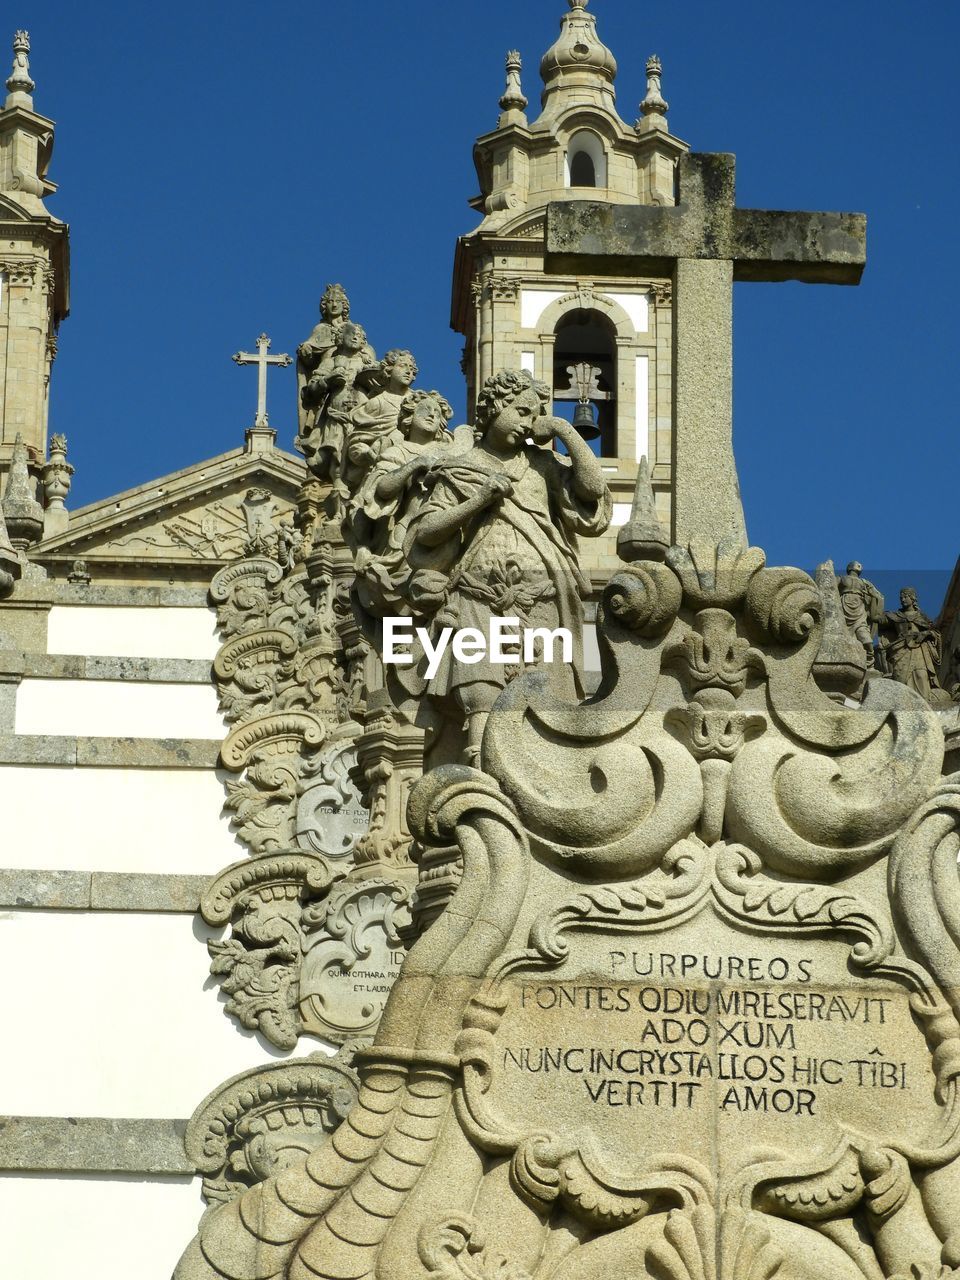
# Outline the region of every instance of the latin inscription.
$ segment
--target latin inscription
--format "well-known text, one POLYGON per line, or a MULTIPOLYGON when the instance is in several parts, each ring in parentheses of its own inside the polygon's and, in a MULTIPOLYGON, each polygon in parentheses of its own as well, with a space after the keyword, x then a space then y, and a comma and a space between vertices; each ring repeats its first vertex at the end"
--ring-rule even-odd
POLYGON ((591 1034, 575 1043, 502 1044, 499 1059, 506 1077, 566 1077, 589 1103, 604 1107, 664 1108, 690 1112, 713 1098, 722 1113, 752 1112, 818 1117, 830 1091, 904 1092, 913 1083, 914 1066, 885 1050, 900 1000, 893 992, 879 994, 864 987, 863 995, 818 986, 813 958, 798 958, 611 952, 607 954, 611 977, 564 981, 529 981, 518 987, 515 998, 524 1023, 533 1016, 541 1032, 553 1025, 565 1040, 583 1015, 591 1034))
POLYGON ((368 968, 358 964, 348 968, 340 967, 330 968, 327 972, 330 978, 343 980, 350 984, 350 988, 354 994, 388 994, 397 978, 404 956, 404 951, 391 950, 386 953, 387 966, 383 968, 368 968))

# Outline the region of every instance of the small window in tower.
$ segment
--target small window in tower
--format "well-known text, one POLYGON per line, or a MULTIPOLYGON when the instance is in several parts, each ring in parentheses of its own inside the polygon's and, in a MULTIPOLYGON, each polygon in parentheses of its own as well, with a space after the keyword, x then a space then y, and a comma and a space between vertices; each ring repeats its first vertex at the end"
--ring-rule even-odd
POLYGON ((567 147, 565 159, 565 182, 568 187, 582 187, 603 188, 607 187, 607 157, 601 137, 590 129, 577 130, 570 138, 567 147))
POLYGON ((570 184, 574 187, 596 187, 596 174, 593 159, 584 151, 579 151, 573 156, 570 166, 570 184))

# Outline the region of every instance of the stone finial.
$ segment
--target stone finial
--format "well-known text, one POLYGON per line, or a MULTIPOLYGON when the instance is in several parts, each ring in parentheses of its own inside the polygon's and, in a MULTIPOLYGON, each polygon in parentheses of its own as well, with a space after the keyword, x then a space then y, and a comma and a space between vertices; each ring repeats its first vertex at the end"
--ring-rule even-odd
POLYGON ((662 95, 661 88, 662 66, 660 58, 654 54, 649 57, 646 64, 647 86, 646 95, 640 105, 641 118, 637 123, 638 131, 667 130, 666 115, 669 105, 662 95))
POLYGON ((13 65, 10 77, 6 81, 8 96, 5 104, 6 108, 21 106, 32 108, 32 93, 36 85, 29 73, 29 59, 30 45, 29 34, 24 30, 16 30, 13 40, 13 65))
POLYGON ((506 85, 504 93, 499 100, 501 115, 498 122, 500 128, 513 123, 526 123, 525 110, 528 104, 528 100, 522 91, 520 74, 523 67, 519 51, 508 51, 506 58, 506 85))
POLYGON ((657 514, 647 458, 645 456, 640 459, 630 517, 627 523, 620 529, 617 540, 617 552, 620 558, 628 563, 637 560, 648 560, 663 561, 670 544, 657 514))
POLYGON ((22 550, 39 540, 43 532, 43 509, 35 496, 35 482, 29 472, 29 454, 21 433, 17 433, 12 453, 6 487, 0 504, 12 545, 16 550, 22 550))
POLYGON ((17 580, 22 576, 23 566, 21 560, 12 546, 8 535, 2 509, 0 507, 0 599, 10 594, 17 580))
POLYGON ((41 476, 45 502, 44 535, 49 536, 61 532, 67 527, 69 518, 65 505, 65 500, 70 490, 74 468, 67 460, 66 454, 67 446, 66 436, 62 434, 53 434, 50 440, 49 457, 42 470, 41 476))

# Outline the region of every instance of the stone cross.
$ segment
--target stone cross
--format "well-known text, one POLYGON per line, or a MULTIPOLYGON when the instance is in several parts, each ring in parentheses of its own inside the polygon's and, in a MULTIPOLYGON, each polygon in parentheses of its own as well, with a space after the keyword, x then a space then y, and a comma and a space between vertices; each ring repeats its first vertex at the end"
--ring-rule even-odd
POLYGON ((253 429, 270 429, 266 408, 267 365, 286 367, 293 363, 293 358, 288 354, 269 355, 268 351, 271 345, 271 339, 262 332, 257 341, 257 353, 241 352, 235 353, 232 358, 238 365, 253 364, 258 365, 258 407, 253 429))
POLYGON ((735 280, 858 284, 865 264, 866 218, 862 214, 766 211, 735 208, 735 157, 728 154, 687 154, 679 164, 679 202, 675 207, 601 204, 582 200, 548 205, 546 244, 548 270, 600 277, 604 274, 672 274, 675 330, 673 385, 674 425, 672 540, 680 544, 746 535, 732 444, 732 285, 735 280))

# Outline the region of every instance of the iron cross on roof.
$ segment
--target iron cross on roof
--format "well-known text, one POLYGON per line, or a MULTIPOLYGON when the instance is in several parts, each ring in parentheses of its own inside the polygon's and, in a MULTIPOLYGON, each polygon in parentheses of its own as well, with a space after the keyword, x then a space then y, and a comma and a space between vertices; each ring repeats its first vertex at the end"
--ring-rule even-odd
POLYGON ((293 362, 291 355, 285 353, 274 355, 267 354, 271 345, 271 339, 263 332, 257 340, 257 353, 239 351, 231 357, 238 365, 253 364, 258 365, 258 399, 256 419, 253 425, 254 429, 269 428, 266 406, 267 365, 286 367, 293 362))

